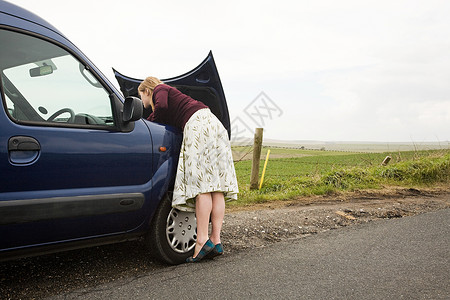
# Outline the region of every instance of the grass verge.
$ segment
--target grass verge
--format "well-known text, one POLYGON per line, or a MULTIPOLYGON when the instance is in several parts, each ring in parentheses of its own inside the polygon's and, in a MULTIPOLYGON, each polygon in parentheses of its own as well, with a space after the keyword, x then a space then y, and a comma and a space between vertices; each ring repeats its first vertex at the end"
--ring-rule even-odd
MULTIPOLYGON (((235 165, 240 192, 238 201, 232 202, 228 205, 235 206, 250 205, 256 203, 278 200, 289 200, 301 196, 324 195, 370 189, 382 189, 387 186, 411 188, 430 187, 450 183, 450 150, 418 151, 413 151, 393 153, 342 153, 317 151, 317 155, 310 151, 303 156, 298 157, 269 159, 264 182, 260 190, 249 190, 249 183, 251 168, 251 161, 239 161, 235 165), (381 167, 381 162, 388 155, 392 157, 390 164, 381 167)), ((263 161, 261 161, 260 169, 262 169, 263 161)))

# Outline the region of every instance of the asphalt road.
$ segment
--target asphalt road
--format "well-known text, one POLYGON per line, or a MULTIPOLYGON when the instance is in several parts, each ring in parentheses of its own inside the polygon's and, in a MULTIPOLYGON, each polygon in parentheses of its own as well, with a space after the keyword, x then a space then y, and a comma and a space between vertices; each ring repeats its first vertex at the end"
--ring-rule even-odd
POLYGON ((226 255, 213 261, 169 267, 158 270, 139 277, 126 279, 56 297, 54 299, 208 299, 344 299, 450 299, 450 209, 410 217, 388 220, 381 220, 360 225, 343 228, 303 238, 277 243, 267 247, 226 255))

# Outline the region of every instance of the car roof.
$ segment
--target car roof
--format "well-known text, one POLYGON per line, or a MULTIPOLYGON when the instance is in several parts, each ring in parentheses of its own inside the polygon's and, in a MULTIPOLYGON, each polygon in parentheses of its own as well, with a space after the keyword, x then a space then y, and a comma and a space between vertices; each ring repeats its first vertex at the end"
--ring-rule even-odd
POLYGON ((21 7, 6 1, 0 0, 0 13, 2 13, 22 19, 36 24, 47 28, 61 35, 62 35, 55 27, 40 17, 33 13, 21 7))

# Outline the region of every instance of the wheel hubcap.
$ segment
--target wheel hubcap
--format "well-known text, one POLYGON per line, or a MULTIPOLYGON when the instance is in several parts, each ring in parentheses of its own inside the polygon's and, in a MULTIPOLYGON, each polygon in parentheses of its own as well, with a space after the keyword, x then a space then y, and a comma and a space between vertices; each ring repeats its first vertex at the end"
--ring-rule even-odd
POLYGON ((174 251, 178 253, 187 253, 195 247, 196 237, 196 222, 195 213, 191 212, 186 212, 182 211, 172 208, 167 218, 166 235, 169 244, 174 251))

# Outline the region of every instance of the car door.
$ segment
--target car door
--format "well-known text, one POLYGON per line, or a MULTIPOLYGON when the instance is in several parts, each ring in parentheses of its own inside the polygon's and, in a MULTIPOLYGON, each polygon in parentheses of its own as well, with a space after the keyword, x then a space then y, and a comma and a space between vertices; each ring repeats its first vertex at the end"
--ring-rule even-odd
MULTIPOLYGON (((207 57, 194 69, 182 75, 166 79, 161 79, 165 83, 175 87, 182 92, 206 104, 222 123, 229 133, 229 137, 231 137, 230 121, 228 109, 223 89, 215 62, 211 50, 207 57)), ((126 76, 114 70, 114 74, 125 97, 130 96, 138 97, 137 89, 142 80, 126 76)), ((151 111, 146 111, 148 116, 151 111)))
POLYGON ((68 48, 37 35, 0 27, 0 68, 1 74, 0 146, 0 251, 10 250, 39 245, 49 245, 64 241, 83 240, 94 237, 107 237, 134 230, 143 224, 151 208, 148 200, 151 192, 152 144, 151 135, 143 120, 137 120, 133 130, 121 130, 116 110, 119 99, 99 75, 95 74, 84 61, 68 48))

